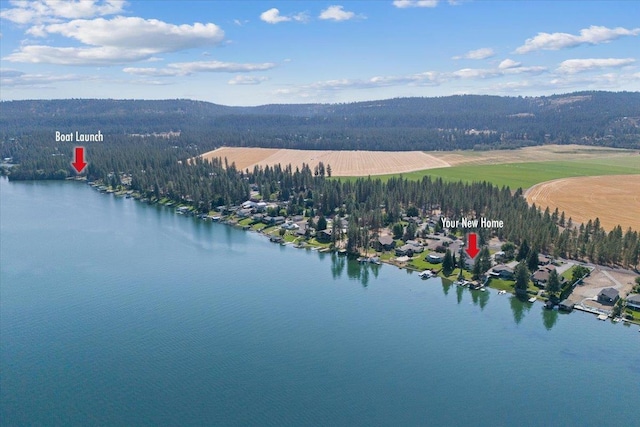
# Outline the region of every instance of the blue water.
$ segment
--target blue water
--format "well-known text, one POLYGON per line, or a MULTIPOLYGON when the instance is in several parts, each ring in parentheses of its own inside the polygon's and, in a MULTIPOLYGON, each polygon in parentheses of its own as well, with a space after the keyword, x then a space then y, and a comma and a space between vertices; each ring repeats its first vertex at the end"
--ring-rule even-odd
POLYGON ((443 284, 438 278, 423 282, 415 275, 391 266, 363 267, 332 255, 274 245, 261 235, 174 214, 173 210, 97 193, 86 185, 73 182, 10 183, 3 178, 0 183, 0 424, 4 425, 395 425, 632 425, 637 422, 640 397, 640 337, 638 327, 599 321, 583 313, 563 315, 492 292, 482 293, 443 284))

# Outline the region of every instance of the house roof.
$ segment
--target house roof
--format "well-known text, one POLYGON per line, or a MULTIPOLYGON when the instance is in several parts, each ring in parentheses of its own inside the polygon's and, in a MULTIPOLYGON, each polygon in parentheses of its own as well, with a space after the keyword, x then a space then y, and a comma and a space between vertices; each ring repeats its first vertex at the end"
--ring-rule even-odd
POLYGON ((546 281, 549 279, 550 271, 545 269, 540 269, 535 272, 532 277, 534 280, 541 281, 546 281))
POLYGON ((512 273, 515 271, 510 267, 504 264, 499 264, 494 267, 493 266, 493 271, 499 273, 497 272, 506 271, 512 273))
POLYGON ((393 237, 392 236, 388 236, 384 235, 386 236, 381 236, 378 238, 378 242, 382 245, 389 245, 393 243, 394 241, 393 237))
POLYGON ((618 297, 619 297, 619 291, 614 288, 605 288, 600 291, 599 295, 605 296, 606 297, 610 299, 614 299, 618 297))
POLYGON ((640 304, 640 294, 631 294, 627 296, 626 300, 629 302, 635 303, 636 304, 640 304))
POLYGON ((561 301, 559 305, 569 307, 573 307, 575 304, 568 299, 564 299, 566 300, 561 301))

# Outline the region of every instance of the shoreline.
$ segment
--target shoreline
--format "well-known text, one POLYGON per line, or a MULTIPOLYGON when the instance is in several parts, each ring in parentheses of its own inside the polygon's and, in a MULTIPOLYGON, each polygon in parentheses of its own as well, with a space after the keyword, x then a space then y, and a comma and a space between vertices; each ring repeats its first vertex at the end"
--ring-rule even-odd
MULTIPOLYGON (((406 270, 416 274, 416 278, 422 280, 419 274, 427 270, 434 272, 430 278, 438 277, 442 280, 446 280, 455 284, 459 274, 454 273, 460 269, 456 268, 447 276, 443 275, 441 267, 439 270, 418 268, 405 262, 396 262, 393 256, 389 257, 383 252, 374 251, 372 255, 368 254, 345 254, 343 248, 331 247, 331 244, 319 242, 316 238, 306 238, 302 242, 300 237, 294 237, 288 229, 281 236, 280 232, 282 228, 275 224, 268 225, 261 223, 257 223, 250 218, 238 218, 233 213, 225 214, 221 211, 211 211, 207 214, 196 214, 195 209, 191 206, 182 202, 174 201, 166 197, 160 199, 152 198, 145 198, 139 193, 132 190, 115 190, 109 186, 105 186, 95 182, 90 182, 85 178, 73 178, 67 180, 84 182, 97 190, 101 193, 112 194, 117 197, 133 198, 137 201, 149 204, 172 208, 177 215, 189 216, 203 221, 218 222, 245 231, 251 231, 269 238, 271 242, 300 249, 304 249, 324 253, 334 253, 338 256, 343 255, 349 260, 365 265, 369 264, 378 265, 384 264, 406 270)), ((457 286, 468 287, 470 291, 483 292, 487 287, 494 289, 499 295, 507 293, 523 302, 545 302, 545 298, 539 294, 523 296, 519 296, 511 289, 507 289, 503 286, 491 286, 492 279, 485 280, 483 284, 469 281, 471 274, 468 270, 463 270, 463 278, 466 284, 457 286), (475 285, 469 286, 470 282, 475 285)), ((602 318, 603 314, 601 310, 591 308, 576 304, 573 310, 566 311, 558 309, 557 304, 552 310, 568 312, 579 311, 595 315, 597 319, 602 320, 608 319, 613 323, 633 324, 640 325, 640 321, 616 317, 606 314, 606 318, 602 318)), ((549 309, 544 305, 542 309, 549 309)), ((409 257, 408 261, 414 260, 409 257)))

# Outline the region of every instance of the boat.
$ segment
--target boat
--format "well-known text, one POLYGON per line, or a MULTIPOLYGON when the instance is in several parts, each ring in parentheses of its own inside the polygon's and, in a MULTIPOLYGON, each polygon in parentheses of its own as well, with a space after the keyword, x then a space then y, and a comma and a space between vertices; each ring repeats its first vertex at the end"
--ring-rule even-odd
POLYGON ((597 319, 600 320, 605 321, 608 317, 608 316, 604 314, 601 314, 597 316, 597 319))
POLYGON ((498 295, 501 295, 506 294, 506 290, 499 290, 498 293, 498 295))
POLYGON ((530 303, 534 303, 536 301, 536 297, 532 297, 528 299, 529 304, 530 303))
POLYGON ((433 272, 430 270, 426 270, 421 272, 417 275, 422 279, 428 279, 432 277, 433 277, 433 272))

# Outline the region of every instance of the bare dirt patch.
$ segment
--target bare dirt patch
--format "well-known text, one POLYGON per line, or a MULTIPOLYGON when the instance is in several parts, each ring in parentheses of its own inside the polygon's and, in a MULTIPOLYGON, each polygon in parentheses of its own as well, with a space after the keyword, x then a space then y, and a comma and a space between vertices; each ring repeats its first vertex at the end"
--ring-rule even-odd
POLYGON ((625 231, 629 226, 635 230, 640 230, 640 191, 640 175, 612 175, 610 176, 578 177, 553 180, 538 184, 530 188, 526 194, 526 198, 529 203, 544 208, 548 206, 552 211, 556 208, 564 212, 567 219, 571 217, 574 223, 586 222, 590 219, 599 218, 603 228, 609 230, 620 224, 625 231))
MULTIPOLYGON (((598 267, 586 278, 582 284, 575 287, 571 295, 570 299, 575 302, 580 302, 586 299, 596 299, 598 294, 602 289, 611 287, 618 290, 622 298, 625 298, 631 291, 634 285, 635 279, 638 275, 630 271, 624 270, 620 270, 602 269, 598 267)), ((605 306, 604 309, 611 310, 612 306, 605 306)), ((604 307, 596 306, 594 307, 602 309, 604 307)), ((594 300, 591 305, 597 304, 594 300)))
POLYGON ((525 147, 520 149, 510 150, 470 151, 428 152, 453 166, 473 164, 478 165, 512 163, 565 160, 567 159, 576 160, 594 158, 607 157, 627 154, 629 150, 602 147, 598 147, 575 145, 546 145, 542 146, 525 147))
POLYGON ((332 176, 361 176, 402 173, 435 168, 449 167, 448 163, 430 154, 419 151, 386 152, 378 151, 343 151, 309 150, 274 149, 231 147, 223 147, 216 150, 203 154, 202 157, 208 159, 218 157, 222 159, 226 158, 229 164, 235 163, 237 168, 242 170, 247 169, 252 170, 255 165, 264 166, 272 166, 278 164, 285 166, 290 164, 294 167, 301 167, 303 163, 308 164, 312 168, 322 162, 325 166, 330 165, 332 170, 332 176))

